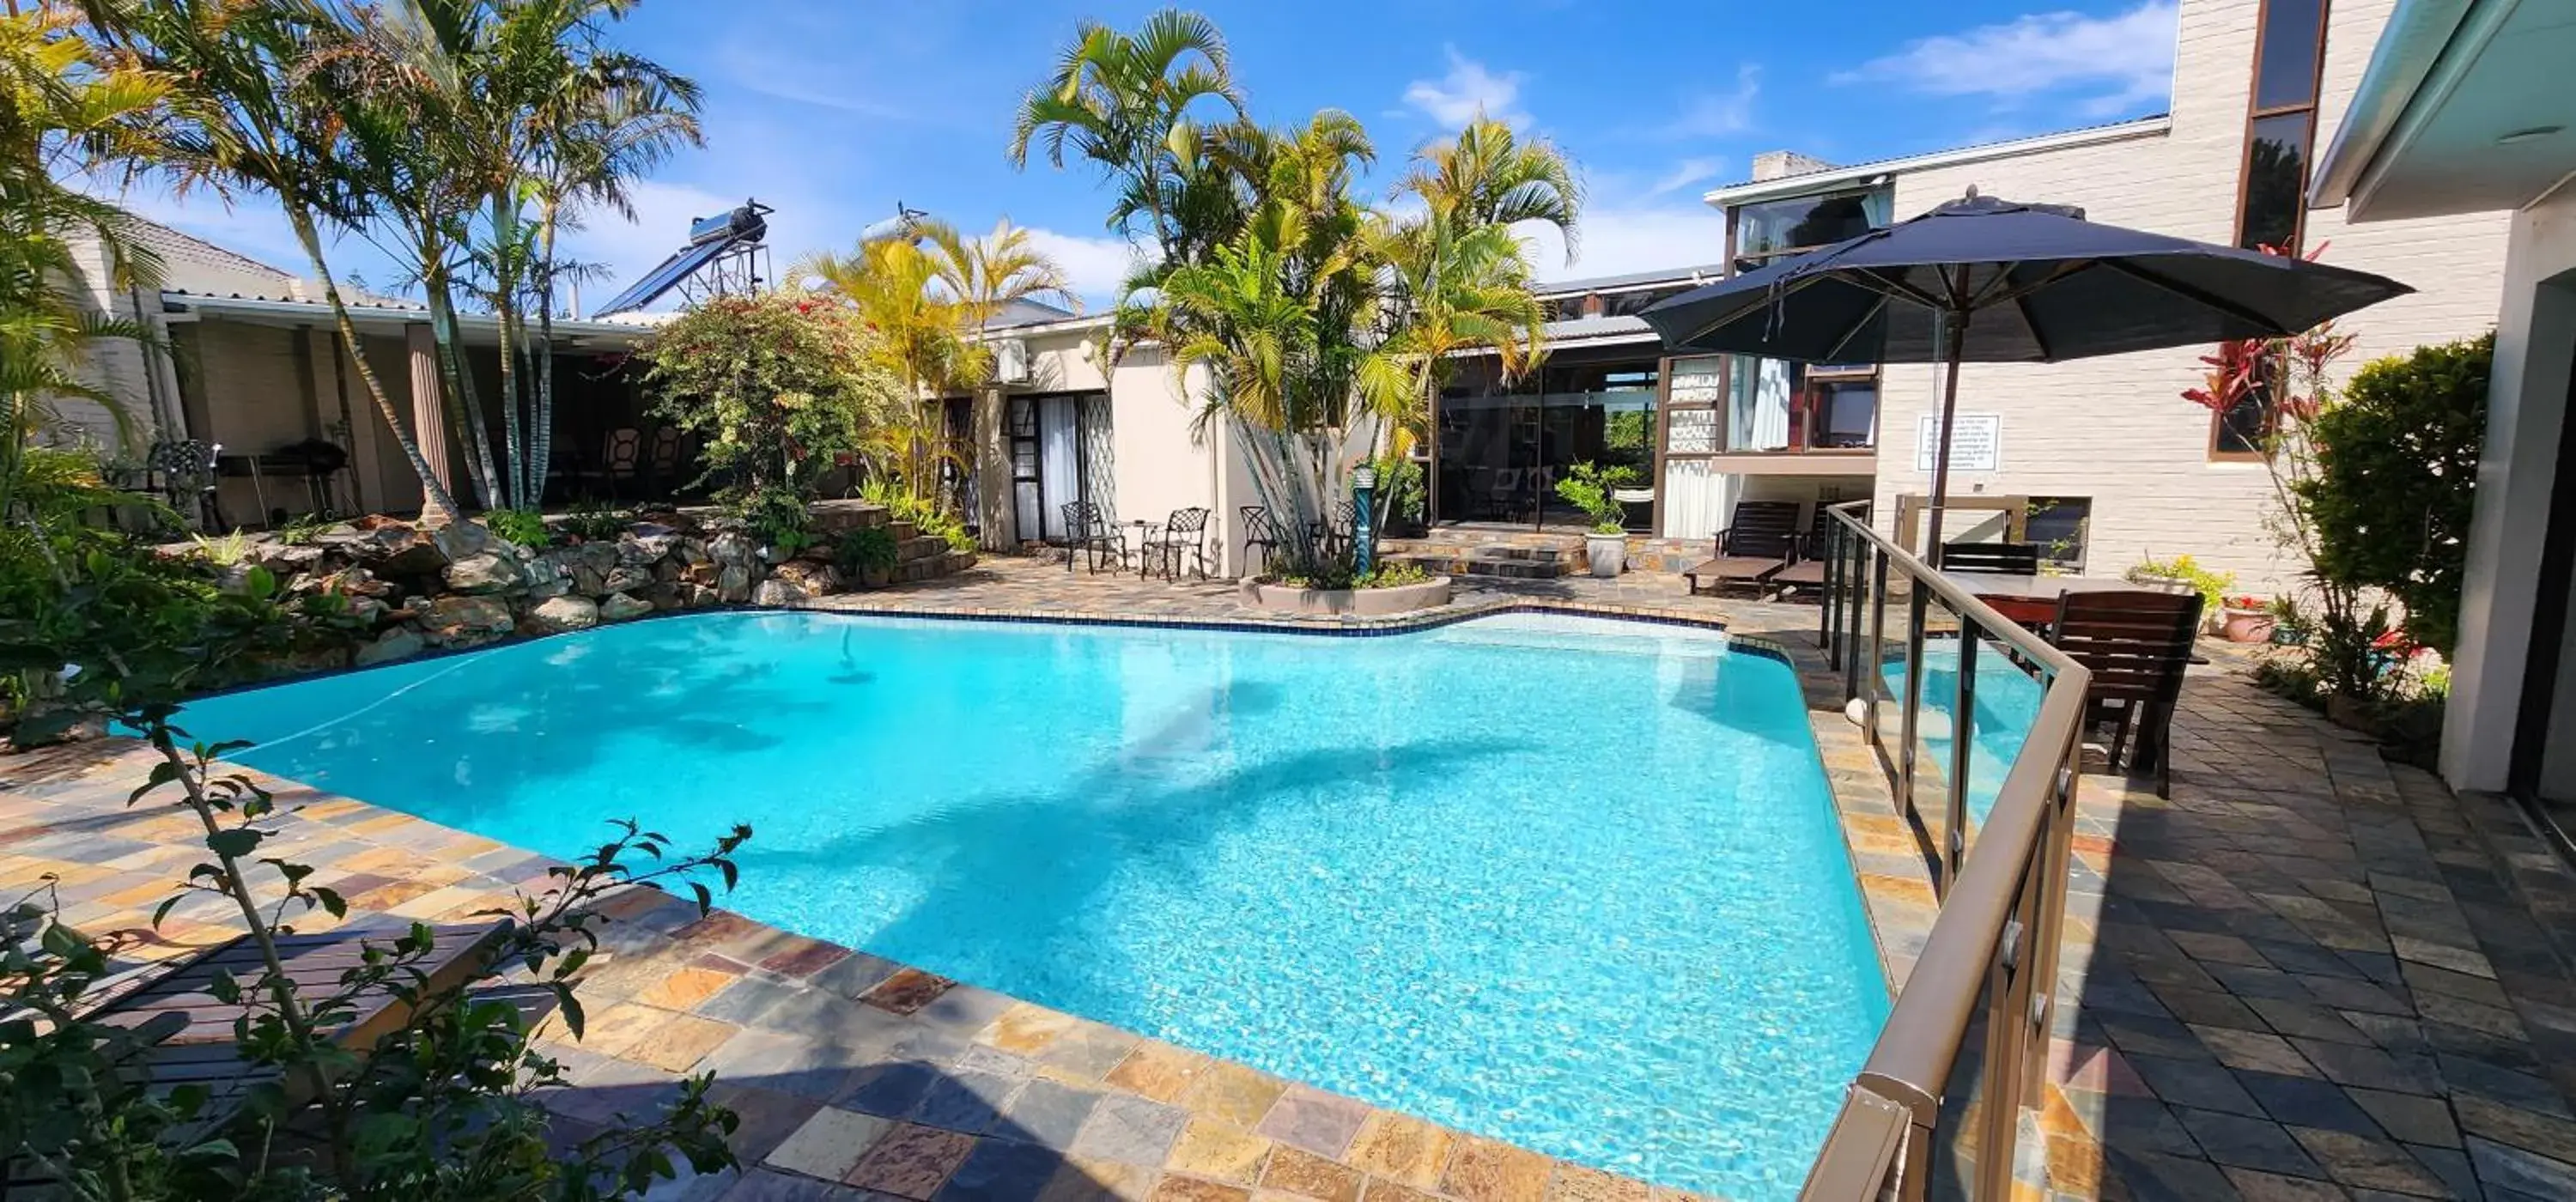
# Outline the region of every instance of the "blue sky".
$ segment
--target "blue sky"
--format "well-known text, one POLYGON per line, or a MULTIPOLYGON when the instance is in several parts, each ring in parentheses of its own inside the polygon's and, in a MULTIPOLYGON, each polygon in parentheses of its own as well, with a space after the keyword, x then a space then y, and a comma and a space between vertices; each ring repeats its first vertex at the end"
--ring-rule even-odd
MULTIPOLYGON (((1723 221, 1697 199, 1707 187, 1745 179, 1753 153, 1781 147, 1849 163, 2164 111, 2169 99, 2174 0, 1986 0, 1594 4, 1571 0, 1298 0, 1202 4, 1226 33, 1254 115, 1274 125, 1337 106, 1365 121, 1381 151, 1380 182, 1416 147, 1482 108, 1556 142, 1578 163, 1590 193, 1580 257, 1569 266, 1553 244, 1535 250, 1543 275, 1562 279, 1717 259, 1723 221)), ((1013 107, 1084 17, 1129 27, 1158 4, 1044 1, 849 3, 797 0, 647 0, 621 33, 623 43, 698 79, 707 89, 705 149, 686 152, 638 189, 639 222, 595 214, 569 245, 615 282, 586 289, 593 304, 677 247, 688 220, 754 196, 776 207, 771 240, 780 268, 808 249, 840 247, 900 201, 978 231, 1003 218, 1033 228, 1095 302, 1108 296, 1129 252, 1102 224, 1107 193, 1087 166, 1010 168, 1004 155, 1013 107)), ((132 194, 127 202, 144 214, 288 267, 301 266, 279 217, 257 198, 228 210, 211 198, 132 194)), ((355 239, 339 248, 334 265, 382 289, 399 274, 355 239)))

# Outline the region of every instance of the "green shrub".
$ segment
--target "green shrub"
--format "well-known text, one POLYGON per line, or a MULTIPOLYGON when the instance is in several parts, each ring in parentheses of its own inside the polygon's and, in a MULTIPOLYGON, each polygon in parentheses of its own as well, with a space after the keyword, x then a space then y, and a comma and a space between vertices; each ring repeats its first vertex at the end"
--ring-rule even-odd
POLYGON ((541 512, 532 508, 505 508, 490 511, 484 517, 485 525, 495 534, 511 543, 530 548, 543 548, 551 542, 551 534, 541 512))
POLYGON ((837 456, 860 452, 874 429, 896 421, 914 403, 906 386, 880 364, 879 339, 847 310, 824 298, 786 293, 711 298, 660 328, 640 354, 655 415, 702 436, 706 478, 731 478, 752 494, 779 488, 801 499, 811 496, 815 480, 834 465, 837 456))
POLYGON ((871 526, 852 529, 842 534, 834 549, 835 565, 844 576, 855 580, 867 574, 889 572, 899 563, 899 547, 890 528, 882 526, 871 526))
POLYGON ((2369 362, 2312 421, 2316 471, 2294 487, 2298 502, 2316 532, 2315 571, 2322 579, 2347 589, 2382 589, 2403 607, 2407 638, 2447 655, 2453 647, 2494 343, 2493 333, 2369 362))
POLYGON ((2202 596, 2204 616, 2217 614, 2223 606, 2226 595, 2236 584, 2236 574, 2205 569, 2186 553, 2168 561, 2145 560, 2129 570, 2131 578, 2144 578, 2174 581, 2189 585, 2202 596))
POLYGON ((1418 564, 1408 561, 1395 561, 1378 564, 1370 573, 1354 577, 1352 587, 1358 589, 1390 588, 1425 583, 1431 579, 1430 574, 1418 564))
POLYGON ((790 556, 815 543, 808 505, 799 493, 786 487, 774 486, 730 490, 721 502, 725 512, 764 544, 790 556))
POLYGON ((592 500, 575 502, 556 522, 565 533, 588 541, 612 541, 631 529, 634 523, 633 511, 592 500))
POLYGON ((1605 468, 1589 462, 1573 464, 1567 476, 1556 483, 1555 490, 1558 496, 1574 506, 1592 519, 1594 533, 1620 534, 1625 529, 1625 506, 1615 496, 1615 490, 1636 485, 1641 477, 1634 468, 1618 465, 1605 468))

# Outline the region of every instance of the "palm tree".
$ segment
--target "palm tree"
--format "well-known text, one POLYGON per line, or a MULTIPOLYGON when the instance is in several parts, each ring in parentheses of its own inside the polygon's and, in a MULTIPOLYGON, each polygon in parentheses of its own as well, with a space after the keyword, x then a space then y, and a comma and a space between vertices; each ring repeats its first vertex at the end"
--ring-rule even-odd
POLYGON ((253 5, 231 0, 82 0, 81 6, 110 69, 140 71, 172 82, 171 110, 154 165, 175 175, 182 189, 202 186, 221 192, 262 189, 276 197, 321 286, 355 373, 422 484, 424 518, 434 523, 454 520, 459 506, 426 461, 368 359, 324 251, 323 228, 358 229, 370 217, 374 198, 363 191, 363 174, 352 167, 348 131, 333 97, 316 94, 314 65, 352 43, 352 32, 316 0, 275 0, 253 5))
POLYGON ((58 162, 113 168, 148 148, 167 85, 130 69, 103 68, 60 10, 41 8, 31 12, 0 14, 0 520, 9 516, 29 441, 70 424, 58 403, 74 398, 98 404, 116 424, 120 441, 131 441, 135 425, 121 398, 82 379, 87 347, 95 339, 115 336, 149 343, 150 333, 139 322, 85 310, 61 284, 83 275, 73 253, 73 239, 85 237, 103 244, 118 288, 150 286, 158 277, 159 258, 126 237, 127 217, 120 209, 62 186, 54 176, 58 162))
POLYGON ((1508 125, 1479 113, 1450 142, 1430 144, 1417 151, 1413 165, 1397 187, 1397 193, 1417 196, 1431 212, 1448 217, 1463 229, 1477 225, 1511 226, 1536 220, 1554 227, 1562 237, 1568 263, 1576 256, 1582 188, 1571 165, 1559 149, 1542 137, 1523 142, 1508 125))
POLYGON ((1134 33, 1122 33, 1096 22, 1083 23, 1046 81, 1024 95, 1007 152, 1014 167, 1023 167, 1032 142, 1040 143, 1050 163, 1061 170, 1069 148, 1117 180, 1118 194, 1108 224, 1133 236, 1141 221, 1165 263, 1187 262, 1232 232, 1231 180, 1210 178, 1201 163, 1211 142, 1222 142, 1224 124, 1240 117, 1244 102, 1232 78, 1225 39, 1211 21, 1196 13, 1167 8, 1149 17, 1134 33), (1189 113, 1203 101, 1215 101, 1227 111, 1217 130, 1204 129, 1189 113))
POLYGON ((1079 312, 1080 304, 1062 267, 1031 243, 1029 232, 1004 220, 982 237, 964 238, 946 223, 928 223, 922 232, 930 243, 938 280, 961 308, 961 317, 972 324, 977 334, 1013 302, 1050 296, 1079 312))

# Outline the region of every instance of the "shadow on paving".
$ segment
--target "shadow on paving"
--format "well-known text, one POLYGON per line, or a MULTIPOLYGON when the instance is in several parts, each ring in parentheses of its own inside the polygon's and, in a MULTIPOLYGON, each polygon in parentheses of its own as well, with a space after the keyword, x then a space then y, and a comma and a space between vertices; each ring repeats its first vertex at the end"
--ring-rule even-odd
POLYGON ((2090 774, 2084 781, 2050 1090, 2037 1141, 2056 1191, 2144 1199, 2385 1197, 2576 1198, 2576 995, 2567 966, 2502 873, 2487 840, 2494 817, 2418 770, 2384 763, 2371 745, 2230 675, 2193 675, 2175 725, 2176 769, 2171 801, 2154 798, 2151 783, 2090 774))
MULTIPOLYGON (((1131 1167, 1140 1178, 1158 1170, 1178 1127, 1163 1132, 1149 1113, 1119 1127, 1125 1142, 1086 1133, 1089 1169, 1067 1157, 1078 1129, 1115 1097, 1039 1079, 950 1070, 923 1062, 895 1062, 858 1069, 813 1068, 781 1073, 720 1074, 711 1096, 740 1116, 731 1144, 741 1168, 701 1177, 679 1162, 679 1180, 663 1182, 648 1195, 657 1202, 777 1202, 888 1197, 945 1202, 1084 1202, 1135 1189, 1120 1168, 1131 1167)), ((575 1048, 554 1050, 576 1083, 540 1096, 555 1116, 551 1135, 560 1149, 616 1128, 627 1118, 655 1115, 679 1094, 677 1077, 575 1048)))

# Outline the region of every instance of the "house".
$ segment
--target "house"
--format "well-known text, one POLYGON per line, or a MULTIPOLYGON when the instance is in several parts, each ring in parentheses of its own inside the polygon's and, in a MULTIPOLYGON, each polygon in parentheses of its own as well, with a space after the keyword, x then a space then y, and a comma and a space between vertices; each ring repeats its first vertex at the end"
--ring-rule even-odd
POLYGON ((2401 0, 2341 104, 2342 120, 2317 160, 2308 201, 2341 210, 2343 223, 2356 233, 2466 219, 2460 214, 2505 211, 2497 338, 2439 767, 2455 788, 2502 792, 2541 803, 2537 812, 2561 832, 2576 830, 2576 608, 2569 599, 2576 556, 2576 483, 2564 469, 2576 456, 2576 425, 2567 422, 2576 349, 2576 132, 2576 104, 2563 71, 2576 57, 2576 6, 2524 0, 2401 0))
MULTIPOLYGON (((125 399, 131 427, 122 437, 114 418, 94 403, 74 402, 68 415, 113 464, 129 465, 143 487, 164 490, 184 516, 213 527, 264 526, 309 512, 410 511, 421 505, 419 480, 369 395, 316 283, 238 253, 138 217, 126 232, 163 260, 158 290, 114 288, 105 249, 93 239, 75 248, 82 270, 77 286, 96 312, 138 321, 154 335, 153 345, 107 338, 92 345, 89 376, 106 391, 125 399), (215 456, 213 506, 200 506, 194 491, 144 467, 154 449, 185 441, 200 443, 215 456), (315 461, 346 466, 317 475, 315 461)), ((563 454, 561 491, 607 495, 644 486, 652 448, 639 446, 642 404, 623 368, 623 356, 650 335, 648 320, 555 322, 556 446, 563 454)), ((404 423, 452 490, 470 489, 466 450, 449 446, 447 423, 439 419, 438 378, 427 309, 407 302, 352 291, 346 295, 365 359, 404 423)), ((461 314, 458 331, 488 407, 499 394, 499 323, 488 314, 461 314)))
MULTIPOLYGON (((2337 323, 2358 340, 2345 372, 2376 356, 2477 334, 2495 324, 2512 219, 2500 203, 2356 222, 2347 211, 2301 204, 2305 165, 2338 135, 2393 6, 2389 0, 2181 0, 2171 110, 2166 115, 1876 162, 1836 166, 1786 152, 1758 157, 1752 179, 1705 194, 1728 215, 1727 261, 1739 270, 1925 211, 1974 187, 1984 196, 2081 206, 2088 219, 2221 244, 2297 248, 2339 265, 2390 276, 2417 290, 2337 323)), ((2270 592, 2296 573, 2265 526, 2272 486, 2251 434, 2262 428, 2264 397, 2216 415, 2178 395, 2201 382, 2203 348, 2129 354, 2057 364, 1964 364, 1951 504, 1995 509, 1988 528, 2014 527, 2068 566, 2103 575, 2182 554, 2236 576, 2247 591, 2270 592)), ((1804 366, 1729 356, 1672 360, 1662 449, 1665 534, 1700 534, 1696 514, 1721 511, 1783 476, 1847 478, 1872 497, 1880 525, 1907 542, 1920 536, 1919 498, 1929 495, 1939 367, 1933 364, 1804 366)))

